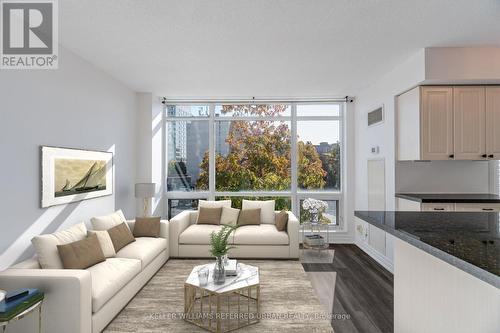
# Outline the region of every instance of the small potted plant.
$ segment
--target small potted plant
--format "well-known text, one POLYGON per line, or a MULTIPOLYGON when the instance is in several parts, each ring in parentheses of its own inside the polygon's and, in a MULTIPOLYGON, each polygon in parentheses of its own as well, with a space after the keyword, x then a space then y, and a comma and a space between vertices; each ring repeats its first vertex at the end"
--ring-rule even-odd
POLYGON ((231 233, 239 227, 235 226, 224 225, 220 231, 216 232, 212 232, 210 236, 210 246, 211 244, 210 252, 216 259, 214 270, 213 279, 215 284, 223 284, 225 281, 225 265, 223 257, 228 253, 230 249, 235 248, 234 246, 228 246, 228 239, 231 233))

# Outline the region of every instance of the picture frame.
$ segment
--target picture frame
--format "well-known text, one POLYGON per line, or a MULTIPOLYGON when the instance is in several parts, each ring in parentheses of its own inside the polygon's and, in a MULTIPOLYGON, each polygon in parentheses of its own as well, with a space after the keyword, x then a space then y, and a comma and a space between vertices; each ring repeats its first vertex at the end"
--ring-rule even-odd
POLYGON ((111 195, 113 194, 113 153, 109 152, 47 146, 41 146, 41 207, 43 208, 111 195))

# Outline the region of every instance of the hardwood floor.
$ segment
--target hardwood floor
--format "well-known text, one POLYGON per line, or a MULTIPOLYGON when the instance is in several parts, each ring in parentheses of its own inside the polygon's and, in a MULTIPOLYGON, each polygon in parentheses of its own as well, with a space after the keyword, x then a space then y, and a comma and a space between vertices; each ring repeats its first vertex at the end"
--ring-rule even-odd
POLYGON ((331 309, 333 314, 345 316, 338 318, 333 318, 332 325, 336 333, 366 333, 386 333, 393 332, 393 275, 355 245, 347 244, 336 244, 332 247, 334 251, 332 262, 318 263, 302 263, 305 270, 309 275, 312 283, 319 297, 322 302, 328 301, 333 303, 331 309))

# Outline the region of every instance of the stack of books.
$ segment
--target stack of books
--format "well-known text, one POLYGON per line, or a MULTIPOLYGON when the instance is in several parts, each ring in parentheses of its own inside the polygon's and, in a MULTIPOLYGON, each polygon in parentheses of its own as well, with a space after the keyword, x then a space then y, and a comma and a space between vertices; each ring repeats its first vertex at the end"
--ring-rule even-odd
POLYGON ((237 276, 237 260, 228 260, 226 264, 225 265, 225 272, 226 276, 237 276))
POLYGON ((7 322, 14 318, 37 303, 44 299, 44 293, 36 289, 23 289, 9 292, 5 295, 5 299, 0 302, 0 322, 7 322))
POLYGON ((309 246, 323 246, 325 243, 324 237, 320 236, 322 235, 315 234, 313 235, 306 235, 304 239, 304 243, 309 246))

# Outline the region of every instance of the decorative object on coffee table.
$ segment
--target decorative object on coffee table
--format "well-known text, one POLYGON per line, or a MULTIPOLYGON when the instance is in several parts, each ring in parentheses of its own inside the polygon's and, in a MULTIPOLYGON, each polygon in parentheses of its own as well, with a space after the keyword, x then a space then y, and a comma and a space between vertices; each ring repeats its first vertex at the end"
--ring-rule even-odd
POLYGON ((198 271, 207 267, 211 270, 217 264, 213 264, 197 266, 193 269, 186 281, 184 287, 184 295, 185 303, 184 312, 186 321, 196 325, 211 332, 218 333, 222 333, 232 331, 259 322, 260 312, 260 306, 259 302, 260 296, 259 268, 249 265, 239 263, 237 276, 227 278, 224 284, 220 285, 210 281, 204 286, 201 285, 198 277, 198 271))
POLYGON ((235 246, 228 246, 228 239, 232 232, 238 228, 239 226, 225 225, 217 232, 212 232, 210 236, 210 246, 211 244, 210 253, 216 258, 216 262, 213 271, 213 277, 214 283, 219 284, 223 284, 225 281, 225 263, 224 256, 227 255, 228 251, 235 246))
POLYGON ((143 199, 143 217, 148 217, 149 215, 149 200, 155 196, 156 184, 154 183, 139 183, 135 184, 135 197, 138 198, 143 199))

